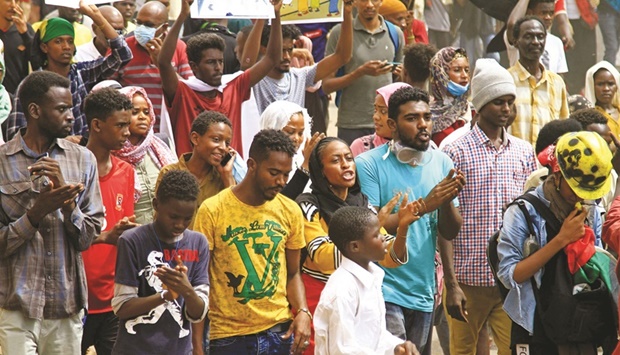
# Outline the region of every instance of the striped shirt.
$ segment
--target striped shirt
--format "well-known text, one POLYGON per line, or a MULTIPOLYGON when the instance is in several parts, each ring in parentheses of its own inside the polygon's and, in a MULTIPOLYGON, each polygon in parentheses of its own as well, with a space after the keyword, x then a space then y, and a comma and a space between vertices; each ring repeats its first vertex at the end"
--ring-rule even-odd
MULTIPOLYGON (((132 36, 127 38, 127 43, 133 54, 133 59, 116 73, 111 78, 117 80, 123 86, 138 86, 144 88, 153 105, 154 112, 157 118, 154 127, 154 132, 160 132, 161 110, 163 99, 162 83, 160 73, 158 67, 153 63, 147 50, 136 41, 135 37, 132 36)), ((177 40, 177 45, 171 62, 174 69, 182 78, 187 79, 193 75, 189 65, 186 50, 186 45, 182 40, 177 40)))
POLYGON ((503 208, 515 198, 521 195, 526 178, 537 168, 532 147, 526 142, 510 135, 504 131, 505 142, 499 149, 495 148, 483 131, 476 125, 467 135, 445 147, 444 152, 453 160, 455 168, 463 172, 467 182, 459 195, 460 211, 463 221, 461 229, 454 241, 454 268, 458 282, 473 286, 494 286, 495 282, 487 262, 486 251, 488 239, 501 227, 503 208))
MULTIPOLYGON (((83 102, 93 86, 100 81, 108 78, 131 60, 132 54, 123 37, 120 36, 109 41, 111 52, 108 56, 91 61, 81 62, 71 64, 68 78, 71 83, 70 87, 72 95, 73 106, 72 111, 75 119, 71 135, 86 135, 88 128, 86 118, 82 110, 83 106, 83 102)), ((11 139, 17 133, 19 129, 26 126, 26 119, 18 95, 15 95, 13 106, 14 110, 9 116, 7 120, 7 139, 11 139)))
POLYGON ((569 112, 566 87, 562 78, 558 75, 548 70, 543 70, 541 79, 537 82, 535 77, 531 74, 517 60, 516 64, 508 69, 513 77, 516 87, 516 98, 515 102, 517 109, 517 115, 515 121, 510 127, 509 132, 514 136, 525 140, 534 145, 537 139, 540 129, 547 123, 556 119, 563 119, 568 118, 569 112))
POLYGON ((38 194, 31 190, 30 176, 27 167, 33 164, 41 156, 27 147, 19 132, 15 137, 0 148, 0 308, 21 311, 25 317, 37 319, 59 319, 74 315, 87 306, 87 287, 81 251, 88 249, 92 241, 100 232, 104 215, 97 171, 97 163, 93 154, 85 148, 58 138, 48 151, 50 157, 58 162, 65 181, 69 184, 83 183, 84 189, 76 200, 77 206, 71 214, 71 225, 62 224, 65 217, 59 209, 45 216, 36 229, 25 214, 34 204, 38 194))

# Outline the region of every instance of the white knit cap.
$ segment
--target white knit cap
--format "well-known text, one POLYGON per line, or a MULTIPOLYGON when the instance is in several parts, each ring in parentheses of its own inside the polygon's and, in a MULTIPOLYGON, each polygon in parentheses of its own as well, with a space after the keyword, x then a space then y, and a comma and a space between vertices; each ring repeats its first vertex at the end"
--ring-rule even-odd
POLYGON ((476 61, 474 74, 471 82, 472 102, 477 112, 489 102, 499 97, 506 95, 511 95, 516 96, 516 88, 513 78, 509 72, 504 68, 494 59, 483 58, 476 61))

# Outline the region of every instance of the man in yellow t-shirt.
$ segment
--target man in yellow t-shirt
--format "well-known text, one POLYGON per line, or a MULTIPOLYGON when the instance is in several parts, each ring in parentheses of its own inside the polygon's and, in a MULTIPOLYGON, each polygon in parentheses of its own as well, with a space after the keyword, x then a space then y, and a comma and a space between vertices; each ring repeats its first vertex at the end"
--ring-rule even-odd
POLYGON ((204 201, 196 215, 194 229, 207 236, 211 253, 209 271, 211 292, 210 297, 210 351, 211 355, 226 354, 287 354, 291 353, 300 354, 309 344, 311 316, 307 308, 305 292, 299 270, 300 251, 305 245, 303 234, 303 219, 301 211, 296 203, 279 193, 286 183, 291 169, 295 149, 291 140, 281 131, 263 130, 256 135, 249 150, 248 171, 242 182, 204 201))

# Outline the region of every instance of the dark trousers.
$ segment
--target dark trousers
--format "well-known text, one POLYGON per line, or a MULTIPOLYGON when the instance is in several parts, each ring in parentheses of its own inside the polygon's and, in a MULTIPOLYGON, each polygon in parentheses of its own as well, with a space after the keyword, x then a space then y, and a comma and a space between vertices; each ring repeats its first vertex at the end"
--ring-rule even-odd
POLYGON ((595 30, 589 28, 587 24, 580 20, 569 20, 574 31, 573 37, 577 46, 571 50, 566 51, 566 56, 569 72, 564 74, 564 80, 567 86, 569 94, 580 94, 585 85, 585 75, 587 70, 596 63, 596 39, 595 30))
POLYGON ((94 346, 98 355, 110 355, 117 337, 119 322, 113 311, 109 312, 96 314, 87 314, 84 326, 81 346, 82 350, 82 354, 86 354, 87 349, 91 346, 94 346))
POLYGON ((309 116, 312 118, 311 133, 314 134, 315 132, 326 133, 329 120, 328 108, 329 104, 329 98, 319 90, 315 92, 310 92, 306 91, 305 100, 305 107, 308 111, 309 116))
POLYGON ((263 355, 290 355, 293 342, 293 336, 287 339, 282 339, 282 336, 286 334, 291 323, 290 321, 285 323, 281 323, 265 331, 255 334, 217 339, 210 341, 210 355, 248 354, 263 355))

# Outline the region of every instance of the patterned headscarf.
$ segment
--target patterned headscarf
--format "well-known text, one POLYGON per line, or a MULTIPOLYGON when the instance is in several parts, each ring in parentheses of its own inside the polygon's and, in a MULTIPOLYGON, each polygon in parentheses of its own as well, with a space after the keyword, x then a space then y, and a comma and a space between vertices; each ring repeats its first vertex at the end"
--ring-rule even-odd
POLYGON ((132 101, 135 94, 139 94, 144 97, 149 107, 150 124, 150 128, 145 138, 139 144, 134 146, 128 139, 124 147, 120 150, 112 152, 114 155, 134 166, 138 165, 144 158, 147 152, 159 169, 166 165, 174 163, 178 161, 176 157, 165 143, 160 138, 156 137, 153 129, 156 118, 151 101, 148 97, 146 92, 142 87, 131 86, 120 89, 120 92, 126 95, 132 101))
POLYGON ((460 118, 466 115, 469 105, 467 98, 469 90, 464 94, 458 97, 454 98, 448 93, 447 87, 450 80, 448 74, 450 62, 459 54, 467 58, 465 50, 461 48, 445 47, 437 52, 430 62, 430 69, 431 75, 430 79, 431 87, 431 92, 435 100, 431 105, 431 111, 433 123, 433 127, 432 134, 442 131, 451 125, 460 118))

